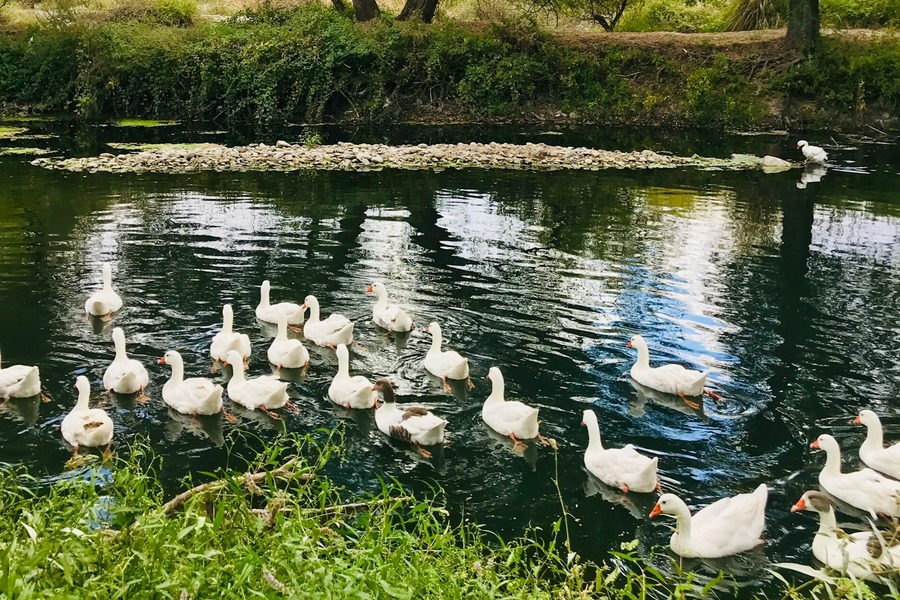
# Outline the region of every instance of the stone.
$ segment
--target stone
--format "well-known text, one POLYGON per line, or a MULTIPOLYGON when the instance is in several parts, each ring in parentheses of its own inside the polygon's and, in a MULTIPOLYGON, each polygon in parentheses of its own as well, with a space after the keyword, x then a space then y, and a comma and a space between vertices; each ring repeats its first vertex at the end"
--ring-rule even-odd
POLYGON ((278 140, 276 143, 276 147, 279 148, 288 148, 292 146, 287 142, 283 140, 278 140))

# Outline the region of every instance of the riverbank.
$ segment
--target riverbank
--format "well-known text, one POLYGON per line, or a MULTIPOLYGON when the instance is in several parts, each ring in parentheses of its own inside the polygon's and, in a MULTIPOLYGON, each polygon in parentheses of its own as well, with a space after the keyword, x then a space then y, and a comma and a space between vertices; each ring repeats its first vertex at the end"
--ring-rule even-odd
POLYGON ((30 164, 47 168, 77 172, 137 172, 185 173, 203 171, 289 171, 307 169, 366 171, 387 168, 407 169, 488 168, 546 170, 569 169, 592 170, 611 169, 647 169, 685 167, 784 170, 798 165, 770 156, 761 158, 745 155, 736 155, 730 159, 720 159, 664 155, 648 150, 637 152, 624 152, 529 143, 525 144, 476 143, 399 145, 338 143, 333 145, 299 145, 280 140, 272 146, 263 143, 232 147, 215 144, 175 144, 143 145, 117 144, 122 149, 133 149, 138 151, 115 154, 104 153, 96 157, 59 158, 35 158, 30 164))
POLYGON ((805 59, 784 48, 777 36, 717 34, 704 37, 646 34, 652 43, 635 42, 635 34, 605 38, 587 34, 555 35, 523 22, 474 26, 451 22, 426 25, 382 19, 362 26, 327 7, 310 5, 297 8, 248 10, 226 21, 164 25, 117 14, 35 26, 0 34, 0 100, 7 112, 76 113, 85 119, 119 116, 270 124, 335 122, 346 123, 560 122, 675 127, 765 129, 897 130, 900 95, 900 42, 895 34, 863 35, 828 34, 817 54, 805 59))

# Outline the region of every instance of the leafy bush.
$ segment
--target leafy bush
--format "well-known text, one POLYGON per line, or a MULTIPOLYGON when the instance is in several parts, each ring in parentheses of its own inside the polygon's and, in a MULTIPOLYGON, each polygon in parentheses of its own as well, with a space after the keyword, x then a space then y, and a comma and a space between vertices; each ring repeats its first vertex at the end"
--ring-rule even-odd
POLYGON ((900 2, 896 0, 820 0, 820 11, 823 24, 835 27, 874 28, 883 27, 895 27, 900 26, 900 2))
POLYGON ((619 31, 673 31, 686 33, 719 31, 723 29, 726 17, 724 0, 645 0, 632 6, 624 13, 619 27, 619 31))

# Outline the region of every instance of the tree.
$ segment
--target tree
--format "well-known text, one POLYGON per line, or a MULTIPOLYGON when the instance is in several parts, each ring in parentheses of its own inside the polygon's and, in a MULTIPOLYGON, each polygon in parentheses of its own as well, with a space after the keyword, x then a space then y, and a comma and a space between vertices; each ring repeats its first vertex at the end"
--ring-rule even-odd
POLYGON ((607 31, 612 31, 615 27, 626 9, 629 0, 587 0, 586 5, 588 13, 592 19, 603 27, 607 31))
POLYGON ((425 23, 431 23, 433 19, 439 0, 406 0, 405 4, 400 14, 397 16, 397 20, 404 21, 414 17, 418 18, 425 23))
POLYGON ((820 24, 818 0, 789 0, 789 14, 786 41, 789 46, 806 53, 812 50, 817 44, 819 37, 820 24))
POLYGON ((379 11, 376 0, 352 0, 356 20, 362 22, 371 20, 378 16, 379 11))

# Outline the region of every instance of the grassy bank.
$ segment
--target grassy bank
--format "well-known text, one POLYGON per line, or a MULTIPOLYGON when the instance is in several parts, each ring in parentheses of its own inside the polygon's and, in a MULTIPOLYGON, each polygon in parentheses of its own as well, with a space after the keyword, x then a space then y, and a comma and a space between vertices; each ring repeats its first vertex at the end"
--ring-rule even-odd
POLYGON ((287 10, 260 8, 217 23, 175 19, 170 13, 139 18, 130 13, 65 19, 6 33, 0 37, 0 101, 10 110, 25 107, 42 112, 75 112, 84 117, 119 116, 264 123, 340 121, 378 122, 415 121, 533 120, 566 118, 593 123, 723 127, 837 126, 848 129, 867 123, 883 128, 895 126, 900 95, 900 41, 889 35, 850 39, 827 38, 819 55, 802 61, 770 41, 736 47, 698 43, 686 48, 596 42, 592 38, 552 35, 524 21, 475 27, 449 22, 426 26, 383 19, 362 27, 328 7, 311 5, 287 10))

